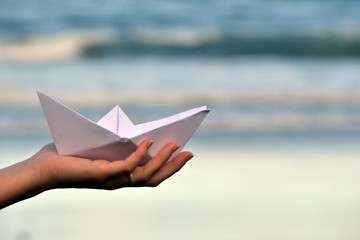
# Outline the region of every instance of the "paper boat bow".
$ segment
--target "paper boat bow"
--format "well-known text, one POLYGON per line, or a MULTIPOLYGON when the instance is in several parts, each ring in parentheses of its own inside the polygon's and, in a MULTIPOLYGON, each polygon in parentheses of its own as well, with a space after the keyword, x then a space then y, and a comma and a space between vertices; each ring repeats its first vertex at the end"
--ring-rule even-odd
POLYGON ((101 119, 96 123, 88 119, 39 91, 37 91, 39 99, 55 144, 59 154, 77 156, 92 159, 104 159, 113 161, 116 160, 124 159, 132 153, 143 140, 148 139, 154 140, 154 145, 150 148, 147 158, 140 164, 144 164, 162 148, 167 142, 177 142, 181 147, 172 155, 171 159, 179 153, 197 129, 209 111, 206 106, 196 108, 162 119, 141 124, 134 125, 118 105, 116 106, 101 119))

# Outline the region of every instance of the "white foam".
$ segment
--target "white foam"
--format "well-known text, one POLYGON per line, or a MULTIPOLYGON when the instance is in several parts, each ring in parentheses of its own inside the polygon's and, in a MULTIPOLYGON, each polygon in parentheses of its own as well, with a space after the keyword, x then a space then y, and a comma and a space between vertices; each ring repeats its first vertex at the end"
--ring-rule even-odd
POLYGON ((182 28, 166 29, 155 29, 139 28, 134 31, 134 36, 138 42, 143 42, 147 44, 166 46, 184 46, 188 47, 200 45, 204 43, 212 42, 218 40, 221 34, 211 29, 206 30, 202 29, 201 31, 194 29, 194 30, 182 28))
POLYGON ((0 61, 16 61, 25 62, 62 61, 71 59, 79 56, 86 47, 97 42, 106 40, 110 35, 104 31, 104 33, 82 32, 65 33, 49 36, 40 36, 32 37, 22 41, 0 42, 0 61))
MULTIPOLYGON (((201 93, 194 91, 182 89, 175 91, 163 91, 160 95, 157 89, 150 89, 139 91, 113 91, 98 89, 96 91, 85 85, 83 89, 74 88, 73 90, 66 89, 66 95, 63 88, 55 89, 47 89, 47 92, 51 92, 54 96, 59 96, 67 102, 74 106, 80 107, 93 106, 104 106, 120 104, 124 106, 128 104, 146 106, 168 106, 201 105, 206 104, 220 106, 253 106, 284 106, 299 105, 303 106, 348 105, 360 104, 360 93, 344 91, 342 92, 328 91, 295 91, 287 93, 277 92, 267 92, 257 91, 245 93, 246 92, 216 91, 216 89, 201 93)), ((16 104, 29 106, 30 105, 38 104, 37 100, 33 93, 26 88, 18 88, 11 86, 3 86, 0 90, 0 104, 16 104)))

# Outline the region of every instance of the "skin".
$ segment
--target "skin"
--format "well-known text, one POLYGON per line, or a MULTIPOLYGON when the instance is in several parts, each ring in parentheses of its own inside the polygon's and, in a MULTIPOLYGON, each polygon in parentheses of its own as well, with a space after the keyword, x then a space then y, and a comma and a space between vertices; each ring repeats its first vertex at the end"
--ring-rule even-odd
POLYGON ((190 152, 182 152, 176 156, 173 160, 167 161, 170 157, 180 146, 176 143, 169 143, 162 148, 149 162, 142 166, 138 164, 146 157, 147 153, 153 142, 152 140, 144 140, 132 154, 122 161, 94 160, 69 156, 58 155, 54 144, 49 144, 45 146, 37 153, 28 159, 0 170, 0 209, 20 201, 34 196, 48 190, 60 188, 87 188, 112 190, 125 187, 129 187, 129 174, 132 173, 135 183, 135 187, 143 187, 141 186, 155 187, 181 169, 194 155, 190 152))

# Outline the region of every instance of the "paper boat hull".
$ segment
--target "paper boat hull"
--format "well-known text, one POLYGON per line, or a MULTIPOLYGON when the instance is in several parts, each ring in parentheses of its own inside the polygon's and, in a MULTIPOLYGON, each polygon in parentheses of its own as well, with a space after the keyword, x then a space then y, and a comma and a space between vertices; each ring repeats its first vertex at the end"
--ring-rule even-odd
MULTIPOLYGON (((92 160, 103 159, 113 161, 126 159, 128 156, 136 150, 137 146, 135 143, 131 142, 115 142, 104 146, 92 148, 93 149, 87 149, 82 151, 76 152, 71 153, 70 155, 78 157, 87 158, 92 160)), ((150 159, 149 155, 146 159, 150 159)))
MULTIPOLYGON (((155 141, 150 149, 146 158, 140 164, 145 164, 149 159, 157 154, 163 146, 170 142, 177 142, 181 147, 171 156, 170 160, 178 153, 180 152, 204 119, 209 111, 204 107, 189 110, 185 112, 177 114, 173 116, 144 124, 132 125, 130 120, 126 119, 125 123, 128 122, 127 128, 134 127, 135 136, 131 137, 120 136, 114 132, 114 129, 108 129, 88 119, 44 94, 38 91, 38 95, 53 138, 57 149, 58 153, 64 155, 69 155, 91 159, 103 159, 112 161, 124 159, 134 152, 139 144, 146 139, 151 139, 155 141)), ((123 118, 125 114, 115 108, 115 112, 121 112, 123 118)), ((111 113, 108 117, 112 117, 111 113)), ((114 121, 118 123, 121 121, 114 121)))

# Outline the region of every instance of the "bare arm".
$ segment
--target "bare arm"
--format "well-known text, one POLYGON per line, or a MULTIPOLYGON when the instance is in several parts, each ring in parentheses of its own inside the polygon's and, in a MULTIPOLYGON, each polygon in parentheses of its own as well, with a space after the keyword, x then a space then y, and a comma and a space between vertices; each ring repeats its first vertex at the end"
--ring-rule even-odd
POLYGON ((36 195, 47 190, 58 188, 87 188, 106 189, 111 190, 129 186, 129 176, 132 172, 136 187, 147 186, 155 187, 182 168, 193 156, 191 152, 183 152, 179 154, 171 161, 167 162, 172 153, 176 151, 179 146, 175 143, 169 143, 143 167, 138 164, 146 157, 148 150, 152 144, 152 140, 145 140, 139 146, 136 151, 123 161, 93 160, 68 156, 57 155, 55 146, 51 144, 44 146, 40 151, 30 158, 16 164, 0 170, 0 208, 3 208, 19 201, 36 195))

